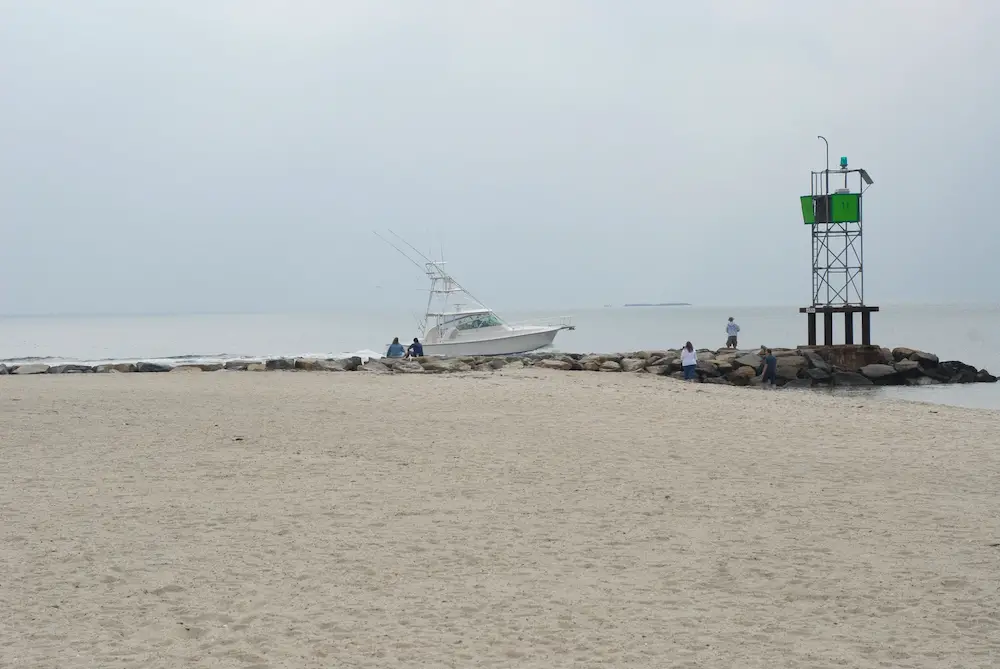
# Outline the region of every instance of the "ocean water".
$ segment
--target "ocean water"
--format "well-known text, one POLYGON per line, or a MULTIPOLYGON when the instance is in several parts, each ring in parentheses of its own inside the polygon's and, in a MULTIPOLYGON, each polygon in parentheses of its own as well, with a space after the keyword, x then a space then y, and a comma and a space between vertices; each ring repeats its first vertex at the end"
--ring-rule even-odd
MULTIPOLYGON (((39 359, 55 362, 152 360, 201 361, 245 357, 376 355, 397 335, 403 342, 419 335, 412 314, 372 310, 332 313, 63 316, 0 316, 0 360, 11 362, 39 359)), ((805 343, 807 319, 793 307, 614 307, 536 312, 500 312, 508 321, 528 321, 537 317, 572 316, 577 329, 558 334, 555 349, 574 352, 616 352, 679 347, 689 340, 698 348, 717 348, 724 345, 726 319, 732 315, 741 326, 740 348, 791 347, 805 343)), ((873 342, 887 347, 906 346, 936 353, 944 360, 958 360, 1000 373, 1000 305, 908 305, 883 307, 883 311, 873 315, 873 342)), ((889 397, 978 408, 1000 409, 1000 384, 867 389, 852 392, 874 397, 889 397)), ((842 337, 843 320, 836 320, 835 337, 842 337)), ((855 322, 856 337, 860 337, 860 322, 855 322)))

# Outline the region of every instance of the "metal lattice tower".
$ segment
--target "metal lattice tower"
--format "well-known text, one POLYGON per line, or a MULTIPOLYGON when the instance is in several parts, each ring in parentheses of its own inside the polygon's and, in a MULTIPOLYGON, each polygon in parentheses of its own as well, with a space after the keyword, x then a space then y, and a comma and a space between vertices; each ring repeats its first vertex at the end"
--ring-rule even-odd
POLYGON ((829 166, 829 149, 827 143, 827 166, 824 170, 811 172, 811 195, 800 197, 804 224, 811 227, 812 271, 812 306, 800 308, 800 312, 807 313, 809 320, 809 345, 816 345, 816 313, 824 314, 824 345, 833 345, 833 313, 845 313, 845 344, 853 344, 854 314, 861 313, 862 344, 870 344, 870 313, 879 311, 878 307, 866 305, 864 298, 864 284, 862 195, 873 182, 865 169, 849 169, 846 156, 840 159, 840 168, 832 171, 829 166))

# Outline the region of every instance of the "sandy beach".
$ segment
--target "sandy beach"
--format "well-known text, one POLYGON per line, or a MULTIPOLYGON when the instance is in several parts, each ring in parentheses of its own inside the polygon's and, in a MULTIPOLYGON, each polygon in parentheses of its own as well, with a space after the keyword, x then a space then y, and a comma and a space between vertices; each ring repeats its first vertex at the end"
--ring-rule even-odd
POLYGON ((527 371, 454 376, 239 372, 0 377, 0 667, 619 667, 995 667, 1000 660, 1000 413, 799 392, 692 385, 646 375, 527 371))

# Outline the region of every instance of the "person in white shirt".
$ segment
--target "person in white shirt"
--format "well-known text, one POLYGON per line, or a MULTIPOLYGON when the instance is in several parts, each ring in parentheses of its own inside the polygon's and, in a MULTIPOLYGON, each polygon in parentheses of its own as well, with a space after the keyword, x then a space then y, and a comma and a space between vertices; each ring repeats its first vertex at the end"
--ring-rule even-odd
POLYGON ((741 328, 734 321, 734 317, 729 317, 726 329, 728 337, 727 336, 726 349, 731 348, 735 349, 738 348, 737 340, 737 336, 741 328))
POLYGON ((692 380, 696 379, 696 375, 697 355, 691 342, 689 340, 681 350, 681 359, 684 377, 685 380, 692 380))

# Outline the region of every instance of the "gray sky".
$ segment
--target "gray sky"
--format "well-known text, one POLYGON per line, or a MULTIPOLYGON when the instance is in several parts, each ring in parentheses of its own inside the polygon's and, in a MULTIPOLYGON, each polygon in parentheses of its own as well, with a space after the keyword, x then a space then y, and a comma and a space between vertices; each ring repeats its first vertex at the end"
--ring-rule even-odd
POLYGON ((415 307, 424 284, 414 269, 370 233, 390 227, 426 250, 441 245, 459 279, 488 303, 508 308, 581 307, 629 301, 676 300, 704 304, 806 304, 810 298, 810 243, 798 209, 798 196, 808 193, 809 170, 823 167, 822 133, 831 140, 831 160, 845 154, 877 181, 866 197, 866 296, 869 302, 997 301, 997 215, 1000 46, 992 33, 1000 18, 1000 3, 984 0, 844 0, 826 7, 794 0, 619 0, 353 0, 0 0, 0 239, 0 313, 275 310, 415 307))

